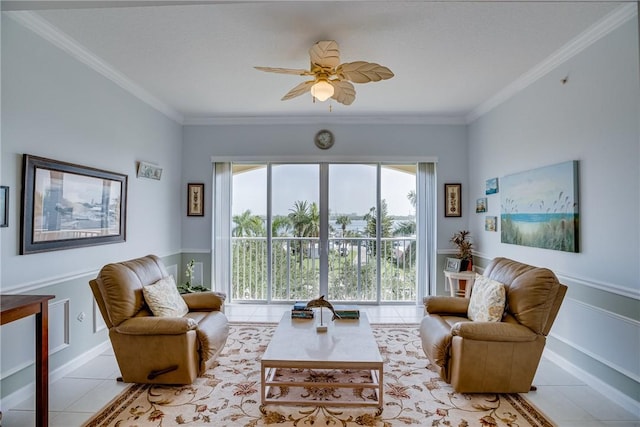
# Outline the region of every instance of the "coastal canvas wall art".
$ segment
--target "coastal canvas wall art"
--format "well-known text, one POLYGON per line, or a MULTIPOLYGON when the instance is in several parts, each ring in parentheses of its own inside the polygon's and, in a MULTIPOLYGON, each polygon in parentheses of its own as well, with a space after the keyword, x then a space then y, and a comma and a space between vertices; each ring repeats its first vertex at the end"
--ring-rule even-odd
POLYGON ((501 178, 501 242, 506 243, 569 252, 578 252, 579 223, 578 184, 578 161, 569 161, 510 175, 501 178))

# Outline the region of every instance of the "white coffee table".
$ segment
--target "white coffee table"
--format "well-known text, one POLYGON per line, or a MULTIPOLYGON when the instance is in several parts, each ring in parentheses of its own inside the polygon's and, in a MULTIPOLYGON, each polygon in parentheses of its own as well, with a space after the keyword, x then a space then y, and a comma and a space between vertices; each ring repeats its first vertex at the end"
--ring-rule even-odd
POLYGON ((316 312, 316 319, 292 319, 289 311, 285 312, 261 360, 261 394, 262 404, 286 404, 324 406, 375 406, 382 409, 383 401, 383 360, 367 319, 366 313, 361 313, 360 318, 330 321, 330 314, 325 310, 323 322, 329 326, 327 332, 316 332, 316 325, 319 316, 316 312), (314 388, 321 387, 341 389, 349 391, 355 388, 372 389, 377 396, 375 400, 348 399, 354 393, 343 393, 344 397, 339 400, 321 401, 314 401, 291 398, 271 399, 268 391, 273 387, 305 387, 314 388), (280 369, 337 370, 370 370, 371 382, 359 383, 339 382, 312 382, 298 381, 294 382, 276 378, 276 374, 280 369))

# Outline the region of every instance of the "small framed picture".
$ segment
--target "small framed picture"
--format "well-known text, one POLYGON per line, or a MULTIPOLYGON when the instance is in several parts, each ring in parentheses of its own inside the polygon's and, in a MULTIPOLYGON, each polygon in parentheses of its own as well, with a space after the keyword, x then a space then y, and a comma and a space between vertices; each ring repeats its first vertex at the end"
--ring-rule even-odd
POLYGON ((455 184, 444 184, 444 188, 445 198, 444 202, 445 204, 445 217, 461 217, 461 184, 457 183, 455 184))
POLYGON ((204 183, 188 183, 188 205, 187 216, 204 216, 204 183))
POLYGON ((446 259, 445 266, 445 270, 451 272, 459 272, 461 268, 462 260, 457 258, 453 258, 447 257, 446 259))
POLYGON ((487 195, 494 194, 498 193, 499 188, 498 187, 498 178, 496 177, 497 178, 493 178, 486 180, 485 194, 487 195))
POLYGON ((476 201, 476 213, 483 213, 487 211, 487 199, 486 197, 484 198, 478 198, 476 201))
POLYGON ((153 164, 146 162, 141 161, 138 165, 137 175, 138 179, 139 177, 151 179, 158 180, 160 181, 163 169, 153 164))
POLYGON ((486 216, 485 219, 485 230, 488 231, 496 232, 497 230, 497 217, 495 216, 486 216))
POLYGON ((0 227, 8 227, 9 213, 9 186, 0 186, 0 227))

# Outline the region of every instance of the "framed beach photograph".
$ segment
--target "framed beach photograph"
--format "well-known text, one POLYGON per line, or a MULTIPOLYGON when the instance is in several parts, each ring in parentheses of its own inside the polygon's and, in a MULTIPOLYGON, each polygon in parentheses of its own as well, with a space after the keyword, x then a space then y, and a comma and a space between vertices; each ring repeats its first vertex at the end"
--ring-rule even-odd
POLYGON ((24 254, 122 242, 126 241, 126 221, 127 175, 55 160, 24 154, 23 159, 23 191, 21 215, 21 231, 20 254, 24 254))
POLYGON ((187 216, 204 216, 204 183, 188 183, 188 203, 187 216))
POLYGON ((499 187, 498 180, 497 176, 496 178, 493 178, 486 180, 485 187, 485 194, 487 195, 494 194, 498 193, 499 187))
POLYGON ((461 259, 447 257, 445 263, 445 270, 451 272, 460 272, 462 261, 461 259))
POLYGON ((0 227, 8 227, 9 217, 9 186, 0 186, 0 227))
POLYGON ((444 184, 445 210, 445 217, 461 217, 461 184, 457 183, 453 184, 444 184))
POLYGON ((487 212, 488 205, 488 201, 486 197, 484 198, 478 198, 476 201, 476 213, 482 213, 487 212))

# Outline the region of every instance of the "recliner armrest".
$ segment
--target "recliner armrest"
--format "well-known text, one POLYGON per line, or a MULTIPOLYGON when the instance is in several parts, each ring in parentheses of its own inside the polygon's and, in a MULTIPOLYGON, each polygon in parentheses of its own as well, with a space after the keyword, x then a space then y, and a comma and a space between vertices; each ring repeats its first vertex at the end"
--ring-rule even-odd
POLYGON ((462 314, 466 317, 469 301, 469 299, 457 297, 443 296, 430 296, 424 298, 423 301, 425 307, 425 311, 430 314, 452 314, 457 315, 462 314))
POLYGON ((224 293, 209 291, 199 292, 183 294, 182 295, 190 311, 220 311, 226 297, 224 293))
POLYGON ((185 333, 188 331, 197 329, 197 322, 193 319, 186 317, 163 317, 146 316, 131 318, 123 322, 118 326, 114 328, 118 333, 130 335, 177 335, 185 333))
POLYGON ((538 335, 526 326, 518 324, 503 322, 459 322, 452 326, 451 332, 453 336, 459 336, 467 339, 483 341, 508 342, 527 342, 534 341, 538 335))

